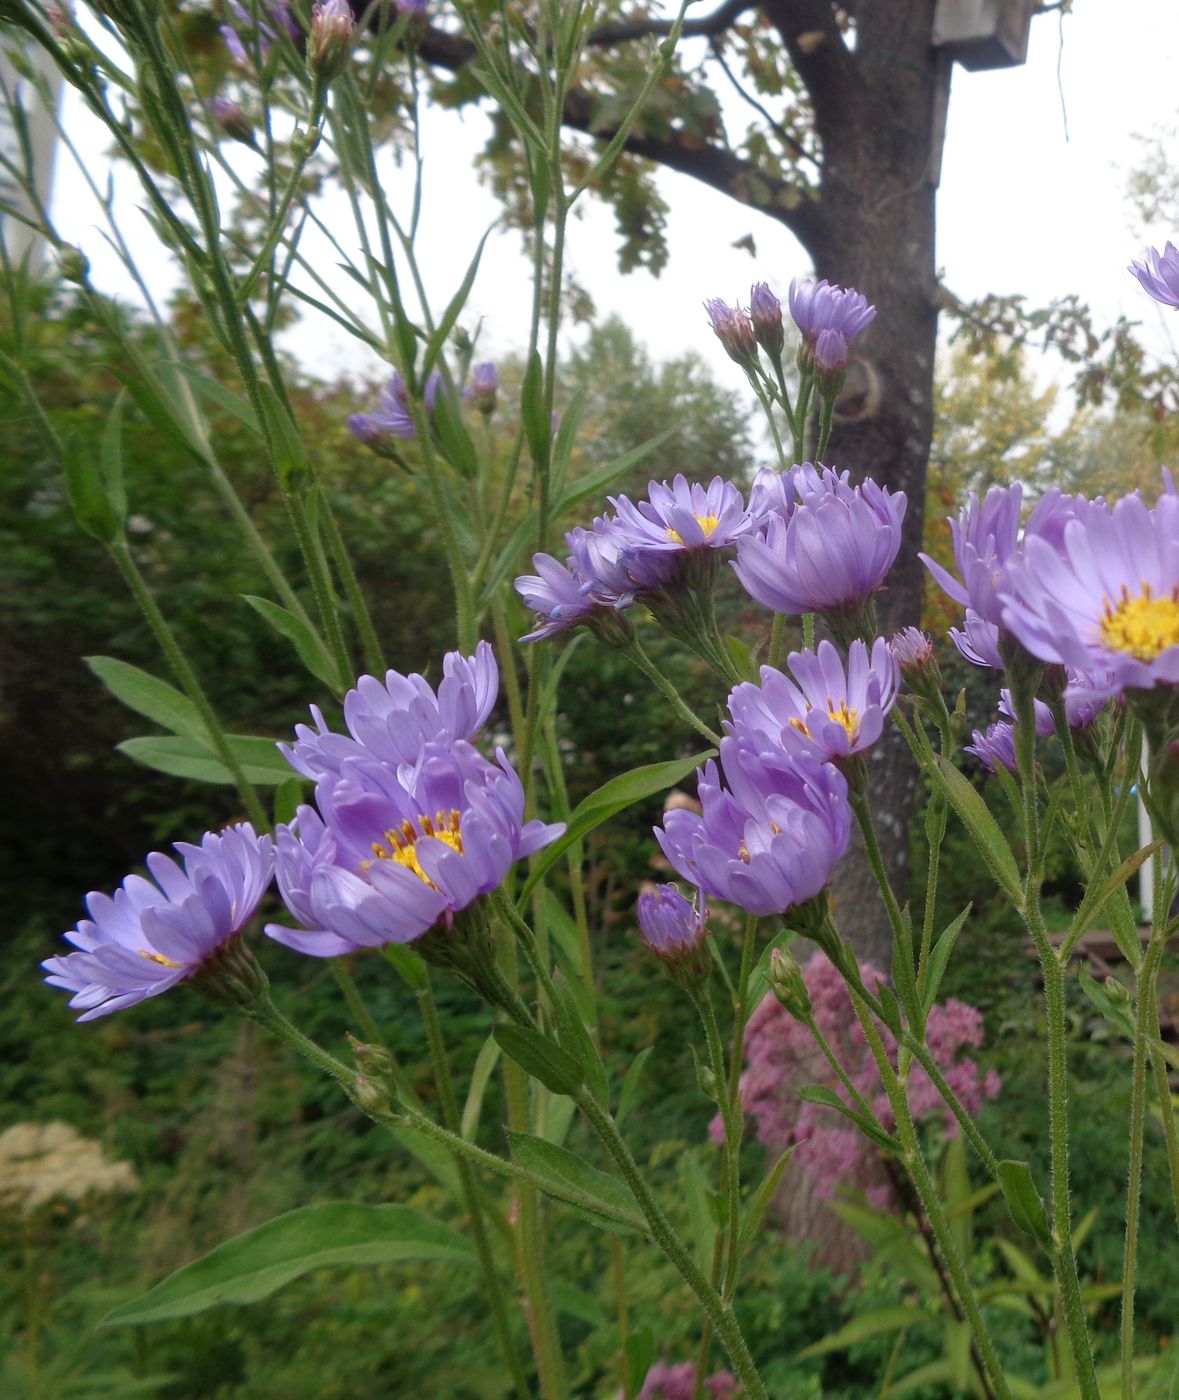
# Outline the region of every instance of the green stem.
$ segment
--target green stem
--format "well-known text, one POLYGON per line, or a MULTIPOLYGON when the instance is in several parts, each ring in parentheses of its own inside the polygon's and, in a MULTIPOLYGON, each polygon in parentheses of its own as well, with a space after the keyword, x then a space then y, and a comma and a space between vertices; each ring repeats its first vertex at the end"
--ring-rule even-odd
POLYGON ((1161 1038, 1157 1000, 1151 1009, 1151 1047, 1150 1052, 1152 1075, 1161 1116, 1168 1163, 1172 1202, 1177 1234, 1179 1236, 1179 1135, 1165 1058, 1156 1047, 1161 1038))
POLYGON ((829 441, 831 433, 835 400, 834 396, 823 396, 820 414, 820 428, 818 442, 815 453, 815 461, 821 461, 829 441))
POLYGON ((767 663, 770 668, 776 669, 780 667, 784 647, 786 614, 776 612, 773 617, 767 654, 767 663))
POLYGON ((672 684, 654 664, 636 637, 625 646, 620 648, 621 652, 645 675, 666 699, 680 718, 699 733, 713 746, 719 746, 720 736, 711 729, 688 707, 672 684))
MULTIPOLYGON (((466 1157, 456 1155, 454 1159, 483 1279, 484 1291, 490 1304, 496 1333, 516 1391, 521 1400, 527 1400, 531 1387, 513 1336, 502 1284, 491 1250, 478 1188, 466 1157)), ((442 1107, 444 1123, 451 1134, 460 1135, 461 1119, 447 1059, 435 1001, 427 974, 425 983, 418 995, 435 1083, 442 1107)))
POLYGON ((716 1331, 742 1384, 745 1400, 768 1400, 768 1396, 731 1307, 711 1285, 673 1228, 653 1195, 612 1118, 583 1086, 575 1095, 576 1102, 591 1123, 621 1175, 630 1187, 649 1225, 653 1237, 700 1303, 716 1331))
POLYGON ((632 1393, 629 1387, 629 1369, 626 1358, 626 1348, 629 1335, 629 1316, 626 1287, 625 1260, 622 1242, 618 1236, 612 1233, 609 1240, 613 1285, 618 1322, 619 1344, 619 1373, 625 1400, 632 1400, 632 1393))
POLYGON ((1099 1400, 1099 1392, 1072 1239, 1068 1139, 1068 1077, 1064 987, 1062 965, 1049 940, 1040 905, 1042 862, 1035 765, 1034 679, 1015 675, 1012 687, 1016 716, 1014 739, 1023 799, 1024 825, 1028 851, 1028 867, 1024 883, 1024 917, 1040 960, 1045 990, 1048 1043, 1048 1097, 1051 1171, 1053 1262, 1078 1373, 1077 1377, 1083 1400, 1099 1400))
POLYGON ((325 493, 320 491, 320 518, 324 526, 328 547, 340 578, 358 631, 366 666, 378 679, 383 678, 386 667, 382 649, 373 624, 371 615, 356 575, 349 552, 325 493))
POLYGON ((967 1269, 959 1253, 923 1154, 904 1090, 893 1069, 874 1022, 862 1000, 853 993, 852 1002, 877 1066, 881 1081, 889 1101, 905 1153, 903 1164, 913 1185, 943 1260, 959 1305, 968 1324, 995 1395, 1002 1400, 1011 1400, 1011 1394, 967 1269))
POLYGON ((262 832, 270 827, 269 817, 245 775, 207 698, 196 675, 182 651, 123 540, 119 539, 108 545, 111 556, 132 593, 168 663, 188 698, 197 709, 204 724, 210 746, 228 771, 253 823, 262 832))
MULTIPOLYGON (((741 1132, 740 1074, 744 1051, 745 1034, 748 1017, 748 989, 754 963, 758 917, 751 914, 746 917, 737 985, 733 1003, 734 1025, 726 1096, 729 1116, 733 1124, 734 1142, 732 1168, 734 1175, 734 1189, 738 1189, 741 1132)), ((731 1223, 724 1279, 723 1295, 727 1300, 735 1287, 739 1260, 738 1255, 739 1219, 731 1223)))
POLYGON ((734 1102, 728 1091, 729 1080, 715 1010, 709 988, 706 984, 699 995, 693 996, 704 1030, 719 1099, 724 1132, 722 1171, 727 1207, 728 1262, 723 1296, 731 1297, 731 1286, 728 1281, 730 1269, 735 1279, 737 1250, 740 1233, 740 1147, 741 1125, 734 1115, 734 1102))

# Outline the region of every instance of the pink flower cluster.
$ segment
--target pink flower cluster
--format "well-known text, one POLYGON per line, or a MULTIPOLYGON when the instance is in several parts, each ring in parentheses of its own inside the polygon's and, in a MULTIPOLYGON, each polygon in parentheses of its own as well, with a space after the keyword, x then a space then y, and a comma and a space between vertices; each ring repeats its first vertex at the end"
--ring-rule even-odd
MULTIPOLYGON (((688 1361, 673 1366, 661 1360, 651 1366, 636 1400, 692 1400, 695 1388, 695 1363, 688 1361)), ((714 1400, 735 1400, 740 1391, 737 1378, 727 1371, 720 1371, 703 1381, 705 1393, 714 1400)))
MULTIPOLYGON (((870 1142, 831 1109, 800 1100, 796 1089, 809 1084, 823 1084, 851 1102, 806 1027, 794 1019, 772 994, 767 996, 750 1018, 746 1038, 746 1067, 740 1081, 742 1107, 754 1120, 759 1139, 776 1153, 797 1144, 793 1160, 811 1176, 816 1194, 827 1198, 874 1150, 870 1142)), ((812 1004, 814 1019, 850 1079, 887 1130, 894 1126, 886 1095, 842 977, 824 954, 816 951, 804 970, 804 980, 812 1004)), ((982 1044, 982 1015, 974 1008, 952 998, 931 1008, 927 1023, 927 1043, 946 1080, 971 1114, 998 1095, 1002 1083, 994 1069, 983 1072, 973 1059, 960 1056, 962 1049, 982 1044)), ((953 1136, 958 1126, 926 1072, 914 1064, 909 1077, 909 1099, 916 1121, 942 1113, 947 1136, 953 1136)), ((885 976, 871 963, 861 965, 864 986, 873 991, 885 976)), ((896 1062, 896 1043, 883 1025, 880 1032, 891 1061, 896 1062)), ((719 1116, 710 1129, 715 1140, 724 1140, 719 1116)), ((872 1200, 873 1205, 886 1205, 884 1198, 872 1200)))

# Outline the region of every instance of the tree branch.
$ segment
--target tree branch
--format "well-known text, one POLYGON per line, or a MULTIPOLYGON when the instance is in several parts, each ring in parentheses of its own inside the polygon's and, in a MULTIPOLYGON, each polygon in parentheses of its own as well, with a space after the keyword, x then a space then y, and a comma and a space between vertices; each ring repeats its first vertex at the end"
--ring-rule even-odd
POLYGON ((762 7, 789 53, 791 63, 802 79, 811 101, 820 138, 825 144, 828 132, 847 118, 847 99, 855 81, 854 58, 842 35, 831 0, 768 0, 762 7))
MULTIPOLYGON (((587 42, 590 46, 605 47, 645 37, 667 35, 671 30, 673 21, 666 19, 643 19, 602 25, 589 34, 587 42)), ((757 0, 727 0, 711 14, 697 19, 684 21, 682 37, 713 37, 727 29, 745 12, 756 7, 757 0)))
MULTIPOLYGON (((821 206, 803 187, 760 170, 756 162, 743 159, 727 147, 681 140, 674 133, 660 138, 632 133, 623 147, 628 153, 687 175, 780 222, 796 236, 812 257, 823 232, 821 206)), ((475 47, 465 37, 430 28, 420 43, 418 55, 428 63, 449 71, 457 71, 476 57, 475 47)), ((563 120, 566 126, 608 143, 614 131, 596 121, 597 103, 591 94, 576 90, 567 96, 563 120)))

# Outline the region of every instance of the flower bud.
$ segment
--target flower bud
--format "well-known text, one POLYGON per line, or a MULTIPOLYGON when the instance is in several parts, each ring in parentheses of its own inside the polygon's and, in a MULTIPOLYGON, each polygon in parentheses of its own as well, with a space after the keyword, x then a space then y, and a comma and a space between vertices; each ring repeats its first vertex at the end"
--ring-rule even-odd
POLYGON ((824 329, 819 334, 813 347, 813 360, 820 394, 830 399, 838 394, 845 380, 848 361, 848 340, 840 330, 824 329))
POLYGON ((743 366, 749 366, 757 359, 757 343, 754 336, 754 328, 747 313, 739 308, 731 307, 719 297, 704 302, 712 327, 731 359, 743 366))
POLYGON ((64 243, 58 247, 58 261, 61 274, 65 280, 82 286, 88 278, 90 267, 88 258, 75 245, 64 243))
POLYGON ((385 1089, 379 1084, 362 1074, 357 1074, 348 1090, 349 1095, 360 1109, 367 1115, 371 1117, 387 1112, 391 1107, 389 1096, 385 1089))
POLYGON ((212 98, 208 103, 208 109, 214 123, 225 135, 252 148, 256 148, 256 141, 252 125, 238 104, 231 99, 219 95, 212 98))
POLYGON ((637 912, 641 934, 645 943, 664 963, 675 980, 688 987, 698 985, 710 975, 712 959, 704 942, 707 935, 707 908, 703 892, 699 893, 698 907, 682 895, 674 884, 669 883, 639 894, 637 912))
POLYGON ((307 48, 307 65, 313 75, 328 82, 343 69, 348 60, 355 23, 349 0, 327 0, 313 5, 311 27, 307 48))
POLYGON ((920 699, 940 708, 941 703, 941 675, 930 638, 917 628, 907 627, 895 633, 889 644, 902 676, 910 691, 920 699))
POLYGON ((760 282, 753 285, 751 292, 750 315, 754 336, 759 344, 773 357, 780 355, 784 342, 782 307, 778 298, 771 292, 767 283, 760 282))
POLYGON ((489 417, 494 411, 497 399, 498 381, 496 366, 493 362, 484 362, 474 366, 466 396, 473 407, 485 417, 489 417))
POLYGON ((771 952, 769 970, 769 986, 778 1000, 794 1019, 804 1024, 811 1020, 812 1006, 800 965, 790 952, 776 948, 771 952))

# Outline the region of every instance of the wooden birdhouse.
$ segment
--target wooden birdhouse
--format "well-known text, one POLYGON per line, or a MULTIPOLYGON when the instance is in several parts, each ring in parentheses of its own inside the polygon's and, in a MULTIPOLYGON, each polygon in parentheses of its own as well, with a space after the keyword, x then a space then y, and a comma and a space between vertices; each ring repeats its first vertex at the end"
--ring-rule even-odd
POLYGON ((1026 58, 1031 19, 1036 7, 1036 0, 937 0, 934 20, 933 47, 945 50, 949 57, 969 70, 975 71, 1022 65, 1026 58))

